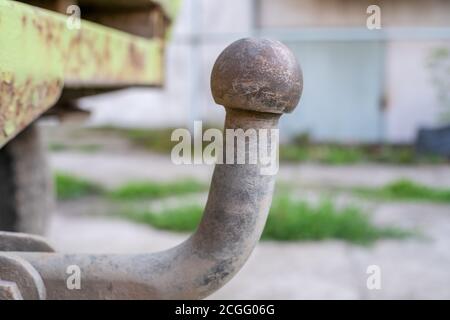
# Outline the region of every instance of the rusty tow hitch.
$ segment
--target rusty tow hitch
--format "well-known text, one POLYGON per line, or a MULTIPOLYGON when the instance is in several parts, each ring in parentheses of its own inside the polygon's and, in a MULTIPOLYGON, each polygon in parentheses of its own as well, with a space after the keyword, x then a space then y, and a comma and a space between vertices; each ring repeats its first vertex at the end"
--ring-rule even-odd
MULTIPOLYGON (((0 299, 198 299, 206 297, 221 287, 235 275, 246 261, 261 236, 271 204, 275 176, 261 174, 262 164, 216 164, 203 217, 197 230, 188 240, 173 248, 163 252, 135 254, 70 254, 54 252, 42 238, 14 233, 0 232, 0 299), (67 268, 74 265, 81 269, 81 289, 71 291, 67 286, 67 268)), ((235 41, 221 53, 214 65, 211 77, 211 88, 215 102, 226 108, 225 129, 276 129, 281 114, 291 112, 298 105, 303 85, 301 71, 291 51, 278 41, 248 38, 235 41)), ((236 157, 236 148, 225 152, 236 157)), ((247 146, 251 153, 259 149, 255 146, 247 146)))

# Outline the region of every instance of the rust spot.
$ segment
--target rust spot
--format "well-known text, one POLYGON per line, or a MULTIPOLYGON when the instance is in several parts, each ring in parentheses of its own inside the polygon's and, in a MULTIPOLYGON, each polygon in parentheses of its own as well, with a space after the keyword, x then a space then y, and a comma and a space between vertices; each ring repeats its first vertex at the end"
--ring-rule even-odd
POLYGON ((22 82, 16 81, 14 75, 3 71, 0 75, 0 121, 0 145, 4 143, 10 137, 24 128, 40 114, 55 102, 59 95, 62 87, 62 83, 61 79, 44 80, 40 81, 32 77, 28 77, 22 82))
POLYGON ((22 21, 22 25, 24 28, 27 24, 27 16, 25 15, 23 15, 21 21, 22 21))
POLYGON ((39 33, 43 33, 43 27, 41 23, 35 19, 34 18, 32 22, 33 24, 33 25, 36 29, 38 32, 39 33))
POLYGON ((47 34, 46 39, 48 44, 50 44, 52 41, 54 37, 51 31, 50 30, 47 34))
POLYGON ((129 46, 129 58, 132 66, 137 69, 140 69, 145 67, 145 60, 144 56, 136 47, 134 43, 130 43, 129 46))
POLYGON ((53 32, 54 27, 53 23, 49 20, 46 20, 45 22, 46 40, 47 44, 50 44, 52 41, 54 37, 53 32))
POLYGON ((103 52, 103 58, 106 60, 104 61, 109 61, 111 59, 110 44, 110 38, 108 35, 105 39, 104 51, 103 52))

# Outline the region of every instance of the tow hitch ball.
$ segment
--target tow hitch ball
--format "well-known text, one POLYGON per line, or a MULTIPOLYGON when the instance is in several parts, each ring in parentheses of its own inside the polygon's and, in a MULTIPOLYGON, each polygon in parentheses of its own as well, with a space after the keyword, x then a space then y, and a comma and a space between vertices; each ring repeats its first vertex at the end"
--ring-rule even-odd
MULTIPOLYGON (((206 297, 224 285, 243 265, 251 253, 261 235, 271 203, 275 176, 261 174, 262 164, 228 164, 216 164, 203 217, 196 232, 182 244, 163 252, 136 254, 68 254, 56 252, 40 237, 15 233, 0 232, 0 299, 197 299, 206 297), (68 269, 75 265, 80 271, 81 283, 79 288, 68 285, 68 269)), ((224 106, 226 111, 225 129, 249 129, 270 131, 276 129, 281 114, 293 111, 299 101, 303 85, 302 74, 293 54, 286 46, 277 41, 247 38, 232 43, 218 57, 213 68, 211 78, 211 90, 216 103, 224 106)), ((224 152, 236 157, 238 144, 224 152)), ((248 143, 248 153, 257 152, 259 140, 255 148, 248 143)))

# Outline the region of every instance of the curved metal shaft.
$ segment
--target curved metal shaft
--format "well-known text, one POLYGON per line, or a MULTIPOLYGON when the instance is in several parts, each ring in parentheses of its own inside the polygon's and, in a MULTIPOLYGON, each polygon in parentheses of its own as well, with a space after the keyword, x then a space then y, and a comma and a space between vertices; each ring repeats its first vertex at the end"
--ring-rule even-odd
MULTIPOLYGON (((95 255, 44 253, 16 253, 31 263, 43 278, 49 299, 195 299, 205 297, 225 284, 241 267, 246 261, 260 237, 271 203, 275 176, 260 175, 260 165, 248 164, 223 164, 216 165, 203 218, 198 229, 187 241, 176 247, 160 253, 132 255, 95 255), (66 271, 69 265, 78 265, 81 270, 81 290, 68 290, 66 284, 66 271)), ((234 110, 229 109, 227 113, 225 128, 260 129, 275 129, 280 115, 234 110)))
MULTIPOLYGON (((48 252, 16 252, 4 253, 3 264, 21 264, 22 278, 39 275, 43 281, 31 281, 50 299, 193 299, 205 297, 224 285, 242 267, 260 238, 271 203, 274 185, 274 175, 264 175, 261 152, 272 155, 272 148, 276 148, 278 141, 272 141, 271 129, 276 129, 279 117, 285 112, 290 112, 297 106, 302 90, 302 73, 290 49, 278 42, 264 39, 241 39, 228 46, 217 59, 211 77, 211 87, 214 99, 219 104, 225 104, 227 114, 225 122, 225 138, 235 139, 227 134, 226 129, 241 129, 245 139, 248 129, 257 136, 247 137, 244 150, 240 150, 242 143, 233 143, 233 148, 225 151, 233 153, 233 157, 224 156, 225 161, 234 158, 233 164, 217 164, 213 176, 208 199, 203 217, 197 231, 187 240, 178 246, 163 252, 149 254, 121 255, 63 254, 48 252), (73 289, 69 284, 70 278, 69 270, 80 270, 81 287, 73 289), (264 134, 271 137, 268 145, 260 146, 264 134), (245 152, 244 164, 238 164, 243 159, 237 155, 241 152, 245 152), (249 159, 257 160, 255 165, 249 159)), ((38 248, 43 246, 29 244, 14 236, 8 236, 11 244, 3 247, 19 251, 16 247, 38 248)), ((0 284, 0 295, 13 296, 15 292, 8 281, 0 284)), ((16 282, 17 275, 4 272, 9 278, 3 280, 16 282)), ((29 291, 26 284, 20 283, 19 289, 29 291)))

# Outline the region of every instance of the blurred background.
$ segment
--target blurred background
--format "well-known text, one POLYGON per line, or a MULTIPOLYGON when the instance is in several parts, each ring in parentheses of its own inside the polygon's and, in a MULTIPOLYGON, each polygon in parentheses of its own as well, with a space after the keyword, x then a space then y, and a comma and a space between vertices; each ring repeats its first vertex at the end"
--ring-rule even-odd
POLYGON ((225 111, 213 103, 209 86, 210 73, 216 57, 231 42, 244 37, 267 37, 280 40, 292 49, 303 69, 304 91, 298 108, 281 119, 280 167, 274 201, 262 240, 241 272, 211 298, 234 299, 450 299, 450 2, 442 0, 353 1, 349 0, 183 0, 167 41, 165 64, 165 85, 161 88, 135 88, 81 99, 79 117, 42 119, 39 123, 48 154, 58 200, 46 235, 58 250, 74 252, 136 252, 162 250, 177 244, 188 237, 200 220, 213 167, 204 165, 173 165, 169 154, 175 143, 169 139, 174 128, 192 128, 195 120, 202 120, 204 127, 222 127, 225 111), (380 7, 380 29, 368 29, 367 20, 374 14, 366 11, 371 4, 380 7), (370 286, 372 265, 377 267, 380 287, 370 286))
MULTIPOLYGON (((449 110, 448 89, 450 4, 445 1, 349 1, 327 0, 322 1, 274 0, 214 1, 189 0, 183 1, 169 40, 166 67, 166 84, 163 91, 127 101, 133 101, 127 114, 120 114, 121 103, 107 104, 94 112, 93 123, 141 126, 173 124, 188 126, 198 119, 222 122, 223 110, 214 106, 209 89, 210 72, 217 56, 228 44, 240 38, 254 36, 274 38, 287 44, 294 52, 303 68, 305 85, 301 107, 293 116, 283 118, 283 135, 288 138, 304 133, 314 142, 363 143, 414 143, 418 129, 450 120, 443 114, 449 110), (371 14, 366 12, 367 8, 376 3, 380 9, 381 30, 369 30, 366 22, 371 14), (164 111, 157 116, 149 105, 164 111)), ((129 95, 140 94, 134 90, 129 95)), ((98 105, 92 101, 86 105, 98 105)))

